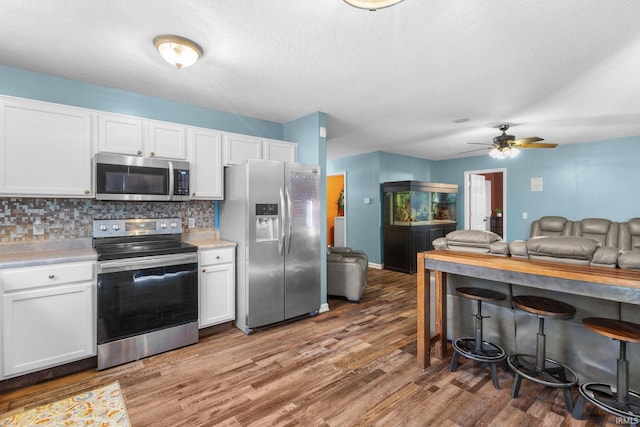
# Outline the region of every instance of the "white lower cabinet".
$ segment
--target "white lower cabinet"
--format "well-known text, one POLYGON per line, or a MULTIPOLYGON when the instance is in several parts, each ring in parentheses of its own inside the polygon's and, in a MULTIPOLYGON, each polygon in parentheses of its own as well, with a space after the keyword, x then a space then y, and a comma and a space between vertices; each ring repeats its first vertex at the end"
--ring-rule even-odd
POLYGON ((95 328, 95 262, 79 262, 0 270, 0 282, 2 290, 2 373, 5 378, 27 373, 93 356, 96 354, 95 328))
POLYGON ((219 248, 199 251, 199 265, 200 269, 199 278, 199 327, 202 328, 234 320, 235 316, 235 247, 219 248))

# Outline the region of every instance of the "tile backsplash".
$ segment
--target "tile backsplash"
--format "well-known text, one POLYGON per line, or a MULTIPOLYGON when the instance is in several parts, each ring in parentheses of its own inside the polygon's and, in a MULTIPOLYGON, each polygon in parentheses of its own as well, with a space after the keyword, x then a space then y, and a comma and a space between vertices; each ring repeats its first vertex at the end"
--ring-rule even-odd
POLYGON ((38 198, 0 198, 0 242, 21 242, 37 240, 50 240, 84 238, 92 238, 92 220, 98 219, 149 218, 181 217, 183 222, 183 231, 187 232, 188 218, 195 218, 196 230, 208 230, 214 228, 214 201, 162 202, 123 202, 99 201, 92 199, 38 198), (42 235, 34 234, 34 224, 42 230, 42 235))

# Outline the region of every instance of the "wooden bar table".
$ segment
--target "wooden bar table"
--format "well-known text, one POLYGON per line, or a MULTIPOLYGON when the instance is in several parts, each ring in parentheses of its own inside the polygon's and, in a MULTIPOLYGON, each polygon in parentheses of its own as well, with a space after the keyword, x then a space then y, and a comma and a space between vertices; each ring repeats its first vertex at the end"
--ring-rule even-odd
POLYGON ((417 368, 424 369, 430 366, 431 347, 434 343, 434 356, 441 359, 446 356, 447 342, 447 274, 454 274, 542 289, 598 298, 631 304, 640 305, 640 271, 604 267, 582 266, 558 262, 548 262, 491 255, 443 250, 417 253, 417 368), (430 334, 431 326, 430 279, 432 271, 435 277, 435 314, 434 335, 430 334))

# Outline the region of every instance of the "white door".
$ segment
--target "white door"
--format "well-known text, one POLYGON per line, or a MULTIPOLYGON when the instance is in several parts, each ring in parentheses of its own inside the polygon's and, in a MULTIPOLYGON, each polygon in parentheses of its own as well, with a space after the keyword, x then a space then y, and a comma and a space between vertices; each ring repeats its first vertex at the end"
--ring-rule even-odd
POLYGON ((470 175, 469 191, 470 197, 470 219, 469 223, 472 230, 487 230, 489 225, 487 218, 487 209, 491 209, 487 207, 487 187, 484 176, 483 175, 470 175))

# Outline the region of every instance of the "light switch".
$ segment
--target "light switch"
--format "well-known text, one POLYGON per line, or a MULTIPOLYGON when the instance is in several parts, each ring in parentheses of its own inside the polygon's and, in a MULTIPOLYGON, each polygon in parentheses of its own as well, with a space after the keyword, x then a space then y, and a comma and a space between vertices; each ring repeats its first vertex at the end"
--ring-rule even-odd
POLYGON ((528 217, 528 216, 527 212, 523 212, 522 214, 522 218, 525 219, 529 218, 528 217))

